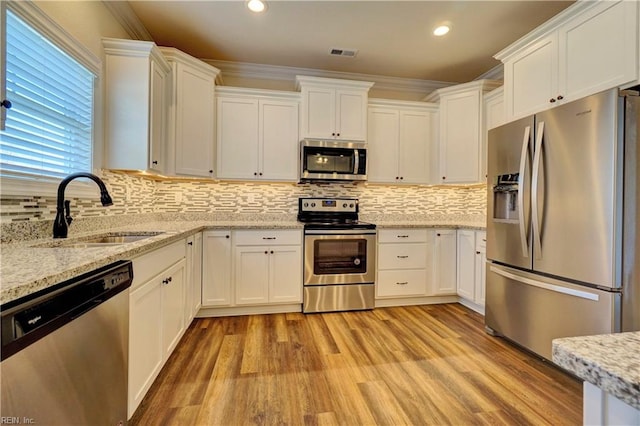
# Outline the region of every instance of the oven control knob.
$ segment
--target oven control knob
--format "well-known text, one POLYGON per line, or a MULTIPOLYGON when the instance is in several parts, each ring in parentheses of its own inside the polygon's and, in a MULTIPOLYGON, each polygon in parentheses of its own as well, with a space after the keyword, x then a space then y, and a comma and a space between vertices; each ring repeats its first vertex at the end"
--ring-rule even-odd
POLYGON ((352 208, 354 207, 354 204, 352 203, 348 206, 352 208))
POLYGON ((359 266, 361 262, 362 261, 358 258, 355 258, 353 261, 354 265, 359 266))
POLYGON ((306 201, 304 204, 304 207, 308 207, 309 205, 306 201))
POLYGON ((316 205, 316 204, 312 202, 311 205, 311 207, 315 207, 316 205))
POLYGON ((343 208, 346 208, 348 205, 349 204, 345 203, 343 204, 343 208))

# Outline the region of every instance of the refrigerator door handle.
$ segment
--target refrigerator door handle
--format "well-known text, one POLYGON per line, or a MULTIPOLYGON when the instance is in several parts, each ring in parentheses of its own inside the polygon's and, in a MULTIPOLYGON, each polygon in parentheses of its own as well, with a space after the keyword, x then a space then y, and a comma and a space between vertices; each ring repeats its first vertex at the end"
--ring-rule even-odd
POLYGON ((542 259, 541 242, 541 237, 540 220, 538 214, 538 191, 539 179, 540 165, 542 153, 543 137, 545 124, 542 120, 538 125, 536 133, 536 138, 534 150, 532 185, 532 197, 531 201, 532 209, 532 216, 534 240, 534 252, 537 259, 542 259))
POLYGON ((518 204, 518 211, 519 227, 522 252, 525 258, 529 258, 529 251, 525 220, 524 203, 524 189, 527 155, 529 147, 529 143, 531 128, 530 126, 526 126, 522 144, 520 162, 517 200, 518 204))
POLYGON ((495 273, 509 279, 529 285, 547 290, 569 295, 594 301, 599 301, 599 295, 597 294, 586 291, 577 290, 570 288, 547 283, 521 276, 515 274, 504 270, 495 266, 491 266, 490 270, 495 273))

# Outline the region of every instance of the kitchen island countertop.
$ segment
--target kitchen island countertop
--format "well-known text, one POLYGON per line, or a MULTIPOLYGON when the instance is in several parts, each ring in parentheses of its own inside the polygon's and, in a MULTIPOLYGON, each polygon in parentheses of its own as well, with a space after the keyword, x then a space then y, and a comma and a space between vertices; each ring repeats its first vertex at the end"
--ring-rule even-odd
POLYGON ((635 408, 640 410, 640 331, 600 335, 563 338, 553 340, 553 361, 561 367, 635 408))

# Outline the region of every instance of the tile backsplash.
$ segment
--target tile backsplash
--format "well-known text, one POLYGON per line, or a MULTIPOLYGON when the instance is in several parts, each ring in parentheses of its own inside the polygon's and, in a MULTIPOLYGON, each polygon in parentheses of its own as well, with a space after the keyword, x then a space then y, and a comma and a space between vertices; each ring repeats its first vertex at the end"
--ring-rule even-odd
MULTIPOLYGON (((159 180, 104 170, 101 174, 114 200, 114 205, 107 208, 101 206, 98 199, 86 200, 70 197, 74 218, 93 218, 105 216, 130 215, 149 213, 252 213, 297 214, 297 199, 304 196, 327 197, 337 196, 360 198, 360 213, 370 215, 388 214, 401 215, 438 215, 461 214, 479 216, 486 215, 486 186, 478 185, 463 187, 435 186, 400 186, 354 183, 313 184, 179 180, 159 180)), ((0 220, 3 224, 30 221, 49 221, 55 218, 56 197, 19 197, 2 195, 0 201, 0 220)))

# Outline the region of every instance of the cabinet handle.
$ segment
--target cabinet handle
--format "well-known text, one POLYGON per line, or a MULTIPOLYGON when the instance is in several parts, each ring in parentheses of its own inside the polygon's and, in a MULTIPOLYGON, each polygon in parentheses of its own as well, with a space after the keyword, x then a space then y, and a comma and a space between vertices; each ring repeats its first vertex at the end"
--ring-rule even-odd
POLYGON ((551 98, 549 102, 551 103, 555 103, 556 101, 556 99, 555 98, 551 98))
POLYGON ((157 162, 159 161, 156 160, 152 161, 153 166, 154 165, 157 165, 159 163, 157 162))
POLYGON ((264 254, 268 254, 268 251, 266 250, 265 249, 264 254))
POLYGON ((333 134, 332 132, 332 136, 336 136, 336 135, 335 131, 333 134))
POLYGON ((480 254, 480 251, 476 251, 476 254, 480 254))
POLYGON ((397 285, 406 285, 409 283, 407 282, 396 282, 397 285))
POLYGON ((557 100, 561 100, 565 98, 561 95, 558 95, 557 98, 557 100))
POLYGON ((408 258, 408 255, 398 255, 397 258, 402 259, 408 258))
POLYGON ((172 281, 172 277, 169 277, 165 279, 161 282, 164 284, 167 284, 171 282, 172 281))
POLYGON ((257 176, 257 172, 254 172, 254 176, 257 176))
POLYGON ((262 237, 263 240, 274 240, 277 238, 275 237, 262 237))
POLYGON ((272 250, 271 249, 270 254, 274 254, 274 251, 272 250))
POLYGON ((259 172, 259 176, 262 176, 264 174, 261 172, 259 172))
POLYGON ((397 238, 407 238, 410 236, 408 235, 397 235, 397 238))
POLYGON ((189 246, 193 246, 193 242, 189 242, 187 243, 189 246))
POLYGON ((400 178, 397 176, 394 178, 397 180, 400 178))
POLYGON ((400 180, 403 180, 403 177, 401 175, 400 180))
POLYGON ((336 136, 340 136, 340 133, 337 133, 336 136))
POLYGON ((487 241, 485 237, 484 239, 481 240, 484 242, 486 242, 487 241))

